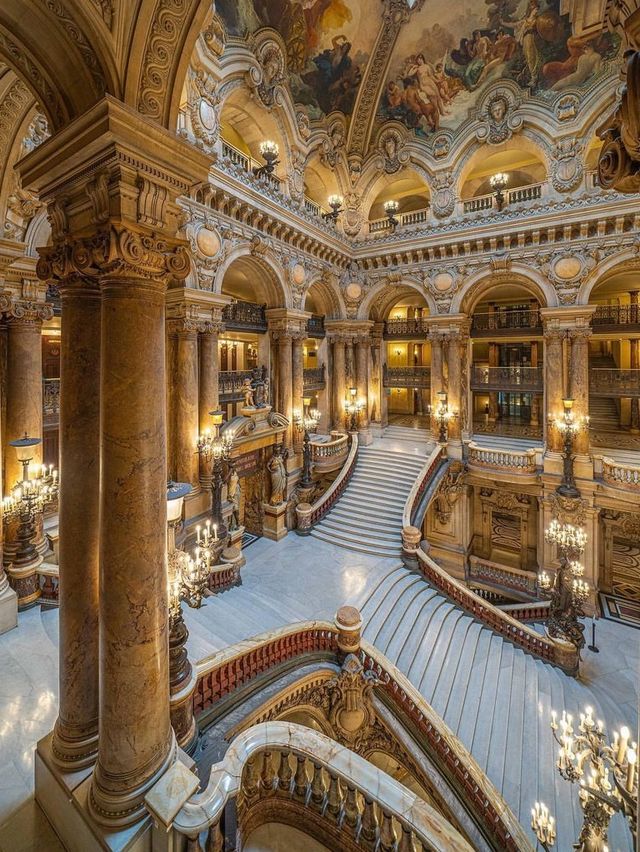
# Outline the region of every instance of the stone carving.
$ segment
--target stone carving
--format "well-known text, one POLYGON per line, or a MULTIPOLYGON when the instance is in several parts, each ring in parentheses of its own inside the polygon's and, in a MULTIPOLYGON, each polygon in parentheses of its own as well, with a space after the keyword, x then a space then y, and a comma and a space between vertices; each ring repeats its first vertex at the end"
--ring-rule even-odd
POLYGON ((227 500, 231 503, 232 509, 230 518, 229 531, 234 531, 238 529, 240 525, 240 494, 241 496, 240 481, 235 466, 231 465, 227 485, 227 500))
POLYGON ((605 189, 615 189, 626 194, 640 191, 640 51, 630 51, 626 62, 626 79, 619 104, 614 112, 598 130, 597 134, 604 143, 599 156, 598 171, 600 185, 605 189))
POLYGON ((296 111, 296 122, 298 130, 303 141, 307 141, 311 135, 311 130, 309 117, 305 111, 301 109, 296 111))
POLYGON ((202 147, 208 150, 212 149, 218 139, 220 127, 219 118, 220 96, 217 91, 217 84, 212 75, 201 70, 191 71, 190 77, 191 85, 191 95, 189 103, 189 113, 194 136, 202 143, 202 147))
POLYGON ((330 168, 335 168, 339 158, 340 152, 345 149, 346 141, 345 129, 342 121, 337 120, 332 123, 326 136, 322 142, 321 161, 330 168))
POLYGON ((158 0, 153 18, 149 23, 147 41, 142 65, 143 71, 140 83, 137 105, 138 111, 149 118, 158 121, 162 120, 165 107, 165 98, 171 90, 168 80, 184 27, 188 25, 191 16, 187 14, 188 0, 158 0))
POLYGON ((251 384, 252 384, 254 404, 257 408, 263 408, 268 405, 269 397, 268 372, 265 366, 255 368, 252 372, 251 384))
POLYGON ((464 275, 464 270, 457 266, 444 269, 436 269, 431 274, 427 273, 424 279, 424 286, 432 295, 436 303, 436 307, 439 314, 448 313, 450 308, 453 297, 461 285, 464 275))
POLYGON ((408 155, 402 153, 403 141, 403 136, 397 129, 390 129, 383 132, 380 136, 378 143, 378 149, 382 156, 382 167, 386 174, 392 174, 398 171, 408 160, 408 155))
POLYGON ((272 107, 276 102, 278 91, 285 85, 286 77, 286 67, 285 52, 282 46, 272 37, 263 38, 259 35, 255 43, 254 54, 258 63, 258 68, 250 68, 249 79, 251 85, 261 101, 267 107, 272 107))
POLYGON ((523 117, 514 115, 514 111, 519 105, 519 97, 511 88, 501 87, 490 92, 483 100, 478 113, 479 124, 476 130, 476 136, 479 141, 494 145, 500 144, 510 139, 513 133, 520 131, 523 125, 523 117))
POLYGON ((449 216, 454 211, 456 198, 455 191, 455 183, 453 174, 449 171, 445 172, 437 173, 433 176, 431 207, 435 217, 442 218, 449 216))
POLYGON ((7 218, 4 224, 4 234, 6 238, 22 241, 29 222, 38 211, 42 209, 44 205, 40 202, 34 194, 21 188, 17 174, 15 174, 13 181, 14 186, 7 199, 7 218))
POLYGON ((217 58, 221 56, 224 51, 226 38, 224 28, 219 18, 215 14, 208 26, 202 33, 202 37, 207 48, 213 57, 217 58))
POLYGON ((271 495, 268 503, 273 506, 277 506, 283 503, 287 485, 287 473, 282 447, 279 445, 275 447, 274 452, 267 466, 270 474, 271 484, 271 495))
POLYGON ((47 121, 44 115, 37 113, 30 124, 22 143, 22 153, 25 155, 32 151, 46 140, 50 135, 47 121))
POLYGON ((354 192, 348 192, 345 201, 345 209, 342 215, 342 226, 346 235, 353 238, 359 234, 364 224, 364 217, 361 206, 361 196, 354 192))
POLYGON ((347 313, 347 317, 352 319, 357 316, 357 312, 364 295, 364 277, 356 261, 350 261, 347 266, 340 279, 340 285, 343 291, 346 309, 347 313))
POLYGON ((561 192, 566 192, 574 188, 582 180, 584 169, 582 156, 583 146, 575 138, 571 137, 558 141, 553 149, 551 165, 551 177, 554 188, 561 192))
POLYGON ((552 516, 562 524, 570 524, 580 527, 585 525, 586 521, 586 516, 587 502, 579 498, 571 498, 560 495, 555 492, 551 492, 544 500, 550 508, 552 516))
POLYGON ((40 0, 41 4, 45 6, 58 20, 65 31, 75 45, 92 77, 96 93, 102 95, 106 88, 106 84, 101 65, 91 45, 69 11, 60 0, 40 0))
POLYGON ((54 120, 55 129, 65 123, 66 112, 59 98, 39 69, 14 41, 2 32, 0 32, 0 51, 9 56, 15 65, 29 81, 38 94, 38 100, 47 107, 48 113, 54 120))
POLYGON ((304 185, 306 158, 303 152, 293 148, 291 152, 290 159, 291 168, 289 169, 288 180, 289 191, 292 199, 298 202, 302 202, 304 195, 304 185))
POLYGON ((452 461, 449 465, 448 469, 439 486, 434 502, 435 511, 438 522, 444 525, 449 523, 455 505, 464 491, 466 469, 463 463, 458 461, 452 461))
POLYGON ((436 159, 440 159, 446 156, 450 152, 451 146, 451 136, 447 133, 440 133, 433 138, 432 145, 433 152, 436 159))
POLYGON ((596 265, 598 257, 598 249, 592 249, 587 252, 581 252, 568 250, 557 252, 539 254, 538 263, 540 269, 553 283, 557 291, 560 304, 565 305, 571 305, 576 303, 580 286, 596 265))
POLYGON ((93 5, 97 8, 104 22, 109 29, 111 29, 113 19, 114 9, 113 0, 92 0, 93 5))
POLYGON ((365 671, 356 654, 347 654, 340 673, 323 685, 320 689, 327 692, 329 700, 328 719, 339 742, 352 748, 357 747, 367 740, 376 720, 375 712, 372 706, 371 694, 379 680, 373 672, 365 671))
POLYGON ((254 395, 251 378, 245 378, 242 386, 241 391, 244 397, 244 408, 251 408, 255 407, 254 399, 254 395))
POLYGON ((31 100, 31 94, 25 85, 19 80, 14 82, 5 95, 0 103, 0 163, 5 161, 13 141, 14 133, 14 127, 28 106, 31 100))
POLYGON ((566 121, 575 118, 578 112, 580 101, 579 97, 574 94, 566 94, 559 99, 555 106, 555 111, 557 118, 561 121, 566 121))
POLYGON ((86 192, 91 202, 93 210, 91 218, 92 224, 103 224, 108 221, 110 210, 108 183, 108 174, 104 171, 95 176, 94 180, 88 182, 86 186, 86 192))

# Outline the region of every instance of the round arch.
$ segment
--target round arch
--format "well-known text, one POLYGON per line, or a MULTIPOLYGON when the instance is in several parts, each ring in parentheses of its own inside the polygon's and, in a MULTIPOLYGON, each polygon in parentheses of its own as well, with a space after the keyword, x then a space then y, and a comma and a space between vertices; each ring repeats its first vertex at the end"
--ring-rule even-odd
POLYGON ((482 270, 468 279, 453 299, 450 312, 454 314, 459 313, 471 314, 480 300, 496 287, 508 284, 521 287, 537 299, 542 307, 552 307, 558 305, 557 294, 551 283, 538 273, 519 264, 512 264, 509 270, 498 271, 490 270, 482 270))
POLYGON ((437 310, 432 295, 426 291, 421 283, 409 278, 404 278, 396 284, 385 280, 370 290, 361 304, 358 313, 358 319, 382 321, 386 318, 388 312, 395 303, 404 296, 417 293, 424 298, 430 314, 436 314, 437 310))
POLYGON ((270 308, 281 307, 291 307, 289 295, 284 283, 285 277, 284 272, 275 259, 271 257, 269 252, 259 255, 252 253, 249 246, 240 246, 229 254, 219 269, 215 279, 214 292, 222 293, 225 286, 225 277, 229 282, 228 275, 230 271, 237 276, 236 285, 253 292, 253 298, 246 297, 248 301, 255 301, 270 308))
MULTIPOLYGON (((523 153, 528 155, 545 169, 545 179, 549 172, 549 164, 548 157, 542 146, 527 135, 522 133, 515 136, 499 145, 493 146, 489 153, 486 144, 476 141, 474 147, 465 158, 456 179, 458 196, 462 197, 464 187, 470 179, 475 169, 489 157, 498 157, 502 154, 505 158, 514 157, 522 157, 523 153)), ((509 171, 509 166, 499 168, 503 171, 509 171)))
POLYGON ((580 305, 587 305, 594 290, 618 274, 626 272, 640 272, 640 257, 635 248, 630 247, 607 259, 593 269, 579 289, 576 303, 580 305))
POLYGON ((338 288, 325 276, 321 275, 313 279, 305 291, 303 301, 304 309, 307 310, 306 305, 307 296, 311 296, 315 302, 318 309, 318 313, 322 314, 326 319, 342 319, 346 318, 346 311, 342 295, 338 288))

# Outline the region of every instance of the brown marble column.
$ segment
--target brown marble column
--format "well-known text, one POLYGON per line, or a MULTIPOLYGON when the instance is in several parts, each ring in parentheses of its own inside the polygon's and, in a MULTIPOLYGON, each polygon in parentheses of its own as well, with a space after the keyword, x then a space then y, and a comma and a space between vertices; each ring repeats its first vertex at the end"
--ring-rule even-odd
POLYGON ((363 404, 363 407, 359 414, 359 431, 366 431, 369 427, 368 383, 368 367, 370 340, 367 338, 358 338, 356 342, 356 373, 357 401, 363 404))
POLYGON ((285 447, 291 447, 292 443, 292 340, 291 334, 286 332, 278 332, 277 338, 278 346, 278 410, 290 421, 290 426, 284 436, 285 447))
MULTIPOLYGON (((489 391, 489 403, 488 422, 495 422, 499 415, 498 408, 498 393, 495 391, 489 391)), ((497 343, 491 342, 489 344, 489 367, 497 367, 499 358, 499 348, 497 343)))
POLYGON ((561 416, 563 411, 563 398, 565 394, 563 379, 563 341, 566 335, 566 330, 553 328, 544 330, 544 377, 546 408, 543 419, 545 423, 548 449, 554 452, 562 452, 563 438, 559 430, 549 423, 549 418, 554 419, 561 416))
POLYGON ((159 270, 142 278, 111 273, 102 278, 101 449, 102 471, 100 573, 100 725, 99 754, 92 781, 89 806, 96 820, 112 826, 132 824, 142 813, 144 794, 175 757, 175 742, 169 718, 168 620, 166 552, 166 462, 164 282, 159 270))
POLYGON ((345 362, 347 387, 353 387, 357 385, 355 358, 354 343, 353 339, 350 338, 346 340, 345 347, 345 362))
MULTIPOLYGON (((298 413, 302 416, 304 412, 304 374, 303 343, 304 337, 301 335, 294 335, 291 340, 292 362, 292 412, 298 413)), ((292 424, 294 443, 294 448, 296 453, 301 453, 303 444, 303 433, 292 424)))
MULTIPOLYGON (((14 448, 9 446, 9 442, 22 437, 26 432, 32 437, 43 438, 42 359, 42 347, 41 334, 42 320, 37 310, 32 311, 27 308, 23 316, 12 316, 8 322, 7 379, 7 404, 5 446, 5 491, 8 492, 16 482, 22 479, 22 466, 18 461, 14 448)), ((42 464, 42 444, 34 448, 33 465, 42 464)))
MULTIPOLYGON (((573 410, 576 418, 586 418, 589 414, 589 377, 588 354, 588 342, 592 333, 590 328, 576 328, 569 331, 569 335, 571 342, 570 367, 570 393, 574 400, 573 410)), ((585 428, 577 432, 574 438, 574 448, 576 453, 589 454, 589 430, 585 428)))
POLYGON ((169 378, 172 385, 172 406, 173 451, 174 455, 171 472, 177 481, 190 483, 195 489, 199 483, 199 460, 197 450, 197 443, 199 428, 198 347, 198 331, 187 322, 176 320, 169 323, 169 333, 174 339, 174 361, 172 373, 169 378))
MULTIPOLYGON (((630 427, 632 432, 636 433, 640 432, 640 399, 636 397, 631 399, 630 414, 630 427)), ((630 342, 630 368, 636 370, 640 369, 640 339, 632 339, 630 342)))
MULTIPOLYGON (((218 346, 219 334, 217 330, 199 334, 198 342, 199 350, 199 435, 211 427, 211 419, 210 412, 219 409, 219 367, 218 346)), ((201 484, 207 486, 211 484, 211 464, 202 456, 199 463, 200 464, 199 477, 201 484)))
POLYGON ((346 387, 345 380, 346 376, 345 353, 345 340, 336 337, 333 341, 333 353, 332 364, 333 368, 332 379, 333 429, 342 430, 345 428, 345 403, 346 387))
POLYGON ((99 644, 98 627, 99 597, 100 379, 100 293, 96 281, 74 277, 59 285, 62 309, 60 424, 60 466, 64 473, 60 481, 59 504, 59 567, 60 625, 59 710, 53 736, 53 753, 57 762, 67 769, 80 768, 93 762, 97 751, 99 690, 98 685, 99 644))
POLYGON ((449 440, 460 441, 462 432, 463 422, 467 418, 466 403, 463 395, 467 393, 468 384, 466 378, 463 383, 463 368, 467 361, 466 350, 468 339, 462 331, 451 331, 447 337, 448 392, 448 406, 450 411, 458 415, 450 419, 448 425, 448 434, 449 440))
POLYGON ((436 412, 439 404, 438 393, 444 389, 443 354, 443 335, 439 332, 431 332, 429 336, 431 345, 431 432, 434 440, 437 440, 439 435, 439 425, 436 418, 436 412))

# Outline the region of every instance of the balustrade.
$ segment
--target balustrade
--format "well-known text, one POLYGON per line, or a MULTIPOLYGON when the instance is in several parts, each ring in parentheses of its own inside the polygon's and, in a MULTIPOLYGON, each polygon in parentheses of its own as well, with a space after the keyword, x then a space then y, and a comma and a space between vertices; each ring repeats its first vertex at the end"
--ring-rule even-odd
POLYGON ((319 367, 313 368, 305 368, 303 371, 303 384, 305 391, 310 390, 315 390, 324 389, 326 382, 326 370, 324 364, 319 367))
POLYGON ((633 465, 625 462, 619 462, 613 459, 606 457, 602 457, 602 479, 607 484, 633 491, 640 492, 640 466, 633 465))
POLYGON ((522 333, 542 333, 542 327, 541 316, 538 307, 529 309, 511 309, 507 310, 497 309, 491 312, 478 312, 472 316, 471 335, 475 337, 490 337, 495 334, 499 336, 517 336, 522 333))
POLYGON ((311 529, 332 507, 342 494, 350 479, 356 464, 358 448, 358 438, 357 433, 350 434, 351 444, 349 454, 342 469, 327 491, 312 505, 305 503, 300 503, 296 506, 297 526, 296 532, 301 535, 308 535, 311 529))
POLYGON ((239 371, 219 371, 219 393, 220 397, 227 397, 227 400, 235 398, 240 399, 242 395, 242 389, 244 382, 247 378, 251 379, 253 374, 251 370, 243 370, 239 371))
POLYGON ((315 460, 333 457, 345 453, 348 448, 349 435, 345 434, 341 434, 337 439, 326 443, 311 442, 312 459, 315 460))
MULTIPOLYGON (((504 205, 511 205, 540 199, 542 196, 543 183, 538 183, 506 190, 504 193, 504 205)), ((481 212, 485 210, 498 209, 494 192, 473 198, 463 202, 463 210, 464 214, 481 212)))
POLYGON ((392 367, 385 365, 383 372, 383 386, 385 387, 430 388, 430 368, 422 366, 392 367))
MULTIPOLYGON (((398 223, 395 228, 425 223, 428 219, 429 215, 429 208, 427 207, 419 210, 396 214, 395 217, 398 223)), ((376 233, 388 230, 392 227, 388 217, 382 217, 368 222, 369 229, 369 233, 376 233)))
POLYGON ((482 390, 487 389, 501 391, 542 392, 543 387, 543 372, 541 367, 496 367, 474 366, 471 375, 471 385, 472 389, 482 390))
POLYGON ((60 379, 43 379, 43 413, 46 418, 54 419, 58 417, 60 412, 60 379))
POLYGON ((427 488, 432 481, 435 474, 440 467, 443 457, 443 447, 437 446, 431 453, 416 480, 405 502, 402 523, 404 528, 416 523, 416 513, 422 498, 427 488))
POLYGON ((589 393, 593 396, 618 397, 640 397, 640 369, 591 368, 589 368, 589 393))
POLYGON ((248 302, 235 300, 223 308, 222 317, 227 330, 248 330, 260 333, 266 332, 268 328, 266 314, 266 306, 248 302))
MULTIPOLYGON (((636 326, 640 327, 640 305, 598 305, 591 319, 591 323, 594 331, 616 330, 620 326, 636 326)), ((634 327, 634 331, 639 330, 634 327)))
POLYGON ((502 469, 519 473, 535 474, 537 469, 536 458, 536 449, 521 451, 507 450, 491 448, 484 448, 471 441, 468 445, 468 461, 470 466, 474 467, 502 469))
POLYGON ((538 598, 537 574, 500 564, 471 555, 469 558, 465 574, 467 582, 472 582, 482 583, 500 591, 507 591, 531 599, 538 598))
POLYGON ((324 338, 326 334, 324 324, 324 317, 319 315, 312 315, 307 321, 306 327, 308 336, 312 338, 324 338))
POLYGON ((428 333, 427 317, 420 318, 396 318, 387 320, 384 325, 384 339, 394 339, 422 337, 428 333))

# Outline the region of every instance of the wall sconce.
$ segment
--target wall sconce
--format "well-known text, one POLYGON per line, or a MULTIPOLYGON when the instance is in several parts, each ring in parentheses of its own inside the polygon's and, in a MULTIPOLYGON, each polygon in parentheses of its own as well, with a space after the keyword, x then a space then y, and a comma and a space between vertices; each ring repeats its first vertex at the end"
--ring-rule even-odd
POLYGON ((497 173, 490 178, 491 189, 493 189, 498 211, 502 210, 504 205, 505 199, 504 191, 508 182, 508 174, 504 173, 497 173))
POLYGON ((396 356, 399 357, 402 353, 401 349, 397 348, 394 351, 396 356))
POLYGON ((279 153, 279 149, 278 144, 270 140, 266 140, 260 143, 260 152, 265 161, 265 165, 254 167, 253 172, 256 177, 269 176, 273 173, 275 168, 279 163, 278 157, 279 153))
POLYGON ((335 223, 342 210, 343 198, 339 195, 336 194, 329 196, 328 201, 332 211, 322 214, 324 219, 333 221, 335 223))
POLYGON ((388 200, 383 205, 390 229, 391 228, 394 232, 400 221, 395 216, 399 209, 399 203, 394 200, 388 200))

